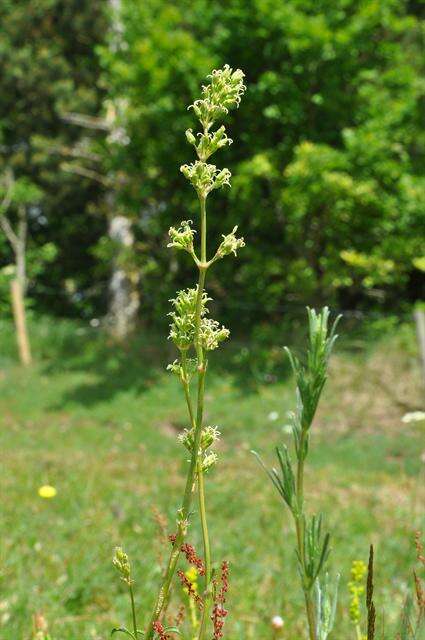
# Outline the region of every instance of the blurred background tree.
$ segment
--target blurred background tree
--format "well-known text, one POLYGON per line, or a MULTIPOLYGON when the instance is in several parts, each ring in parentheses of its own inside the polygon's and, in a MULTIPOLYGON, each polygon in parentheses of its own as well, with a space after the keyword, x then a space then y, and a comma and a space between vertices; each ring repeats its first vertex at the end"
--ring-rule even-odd
POLYGON ((424 90, 422 55, 423 24, 418 3, 395 0, 290 0, 284 4, 269 0, 183 0, 173 5, 163 0, 126 0, 92 3, 27 0, 19 5, 6 1, 1 9, 8 34, 1 51, 6 63, 0 124, 7 161, 38 184, 46 195, 32 224, 33 232, 55 242, 59 255, 41 278, 46 287, 61 289, 53 306, 41 291, 36 296, 37 307, 63 314, 104 314, 111 263, 119 266, 141 300, 139 317, 147 321, 160 320, 176 287, 187 285, 189 262, 179 266, 165 248, 169 225, 197 215, 177 166, 187 161, 190 150, 181 131, 191 123, 186 108, 209 69, 227 63, 246 70, 248 90, 243 111, 234 122, 229 115, 229 130, 243 143, 225 151, 234 174, 232 192, 218 198, 214 209, 220 220, 216 225, 211 212, 211 235, 218 241, 224 218, 230 231, 237 220, 248 242, 237 265, 222 262, 209 286, 223 317, 240 328, 281 317, 282 312, 325 301, 342 308, 400 311, 424 296, 423 218, 424 214, 424 134, 421 120, 424 90), (132 242, 117 253, 110 225, 112 214, 126 218, 132 242), (108 130, 80 128, 62 116, 76 112, 114 123, 108 130), (239 295, 237 303, 226 300, 220 284, 235 268, 239 295), (65 148, 81 151, 61 170, 65 148), (97 172, 107 180, 95 180, 97 172))
MULTIPOLYGON (((246 70, 249 89, 243 111, 229 129, 246 144, 226 151, 235 176, 230 200, 225 195, 215 209, 221 221, 216 226, 211 215, 212 233, 227 216, 229 229, 238 220, 248 241, 235 277, 240 287, 237 308, 229 308, 222 299, 223 312, 249 322, 278 315, 287 304, 330 301, 343 307, 397 307, 421 295, 423 240, 424 192, 421 114, 424 86, 421 74, 421 26, 415 4, 382 0, 328 2, 237 0, 211 3, 199 0, 171 5, 160 0, 148 3, 122 1, 123 37, 127 45, 115 53, 101 47, 101 59, 115 95, 126 97, 126 129, 130 144, 116 152, 116 160, 127 172, 127 184, 123 196, 127 207, 134 210, 145 251, 142 263, 149 268, 149 279, 142 279, 141 285, 149 301, 148 312, 165 302, 176 285, 186 283, 186 274, 164 254, 165 234, 171 222, 196 215, 176 167, 187 160, 188 147, 180 132, 190 121, 182 106, 193 97, 197 81, 211 68, 227 61, 246 70)), ((222 273, 209 286, 220 302, 222 273)), ((236 267, 222 263, 222 272, 236 267)))
MULTIPOLYGON (((97 83, 99 68, 95 48, 104 34, 107 21, 102 0, 72 0, 65 2, 58 0, 5 0, 0 7, 3 36, 0 45, 1 73, 0 122, 0 169, 13 171, 16 180, 28 179, 42 194, 42 198, 25 204, 28 223, 28 249, 52 243, 56 248, 56 256, 47 264, 39 263, 36 283, 29 272, 28 292, 39 309, 63 315, 76 314, 93 314, 94 308, 90 299, 84 299, 75 293, 94 284, 96 261, 89 248, 105 230, 105 221, 101 213, 101 186, 91 180, 63 170, 60 166, 64 159, 75 154, 77 148, 83 156, 90 143, 90 138, 100 133, 86 131, 65 121, 63 117, 66 112, 82 112, 95 116, 102 104, 102 92, 97 83)), ((2 241, 2 264, 7 265, 11 260, 10 250, 2 241)))

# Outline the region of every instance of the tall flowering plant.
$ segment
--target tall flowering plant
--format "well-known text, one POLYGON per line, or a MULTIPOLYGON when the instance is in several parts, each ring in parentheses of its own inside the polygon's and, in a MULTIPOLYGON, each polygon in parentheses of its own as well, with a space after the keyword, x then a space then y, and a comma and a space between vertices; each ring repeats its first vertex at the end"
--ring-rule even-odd
POLYGON ((163 615, 169 600, 171 586, 181 552, 197 570, 203 582, 201 595, 191 584, 186 572, 178 571, 179 576, 187 593, 195 598, 200 610, 200 616, 196 638, 200 640, 204 638, 210 625, 214 640, 221 638, 226 610, 224 606, 228 585, 228 565, 223 561, 220 576, 214 574, 205 502, 205 476, 216 463, 218 457, 213 448, 220 434, 216 426, 204 425, 204 395, 209 353, 217 348, 229 335, 229 331, 209 316, 208 305, 210 299, 205 289, 207 273, 214 263, 244 246, 244 240, 236 236, 236 225, 223 239, 210 258, 207 253, 207 199, 214 190, 230 185, 231 172, 226 168, 220 169, 208 161, 214 153, 232 143, 226 132, 225 126, 219 123, 231 109, 237 108, 245 91, 244 75, 240 68, 234 71, 226 64, 222 69, 214 70, 209 77, 209 83, 202 87, 202 96, 190 106, 199 122, 200 131, 196 133, 191 129, 186 130, 186 139, 195 149, 196 159, 193 163, 184 165, 179 169, 193 187, 199 202, 199 225, 196 231, 191 220, 186 220, 169 230, 169 248, 185 251, 191 255, 198 271, 198 280, 196 286, 178 292, 172 303, 170 330, 169 337, 177 347, 178 357, 167 368, 180 379, 188 412, 188 426, 178 438, 190 454, 183 498, 176 519, 176 533, 170 536, 171 550, 151 615, 143 632, 138 629, 128 559, 121 549, 117 550, 114 563, 129 588, 132 611, 133 627, 131 631, 123 627, 113 631, 125 633, 135 640, 142 636, 147 640, 166 638, 178 629, 164 626, 163 615), (203 543, 203 558, 198 558, 192 547, 185 542, 190 522, 191 505, 195 495, 197 496, 203 543))

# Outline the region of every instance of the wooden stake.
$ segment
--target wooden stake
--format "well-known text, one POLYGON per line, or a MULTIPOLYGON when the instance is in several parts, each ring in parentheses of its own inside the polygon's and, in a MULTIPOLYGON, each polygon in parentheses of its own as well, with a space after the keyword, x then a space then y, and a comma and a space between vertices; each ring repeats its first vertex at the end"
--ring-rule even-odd
POLYGON ((11 293, 14 318, 16 331, 17 341, 21 363, 26 366, 30 365, 32 361, 29 341, 26 326, 25 309, 22 288, 20 282, 16 279, 11 280, 11 293))

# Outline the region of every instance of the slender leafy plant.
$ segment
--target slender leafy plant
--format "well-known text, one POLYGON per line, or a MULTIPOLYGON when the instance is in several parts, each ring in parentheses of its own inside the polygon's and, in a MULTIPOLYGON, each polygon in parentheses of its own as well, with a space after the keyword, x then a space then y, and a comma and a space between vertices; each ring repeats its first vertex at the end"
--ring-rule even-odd
POLYGON ((301 584, 304 595, 309 635, 310 640, 326 640, 333 626, 336 604, 339 575, 332 583, 324 569, 330 552, 329 542, 330 534, 323 532, 322 515, 308 517, 305 510, 304 487, 304 469, 309 450, 310 432, 321 394, 327 378, 327 368, 329 357, 336 339, 335 330, 339 317, 329 330, 329 311, 326 306, 319 314, 308 308, 309 332, 309 345, 307 353, 306 364, 302 364, 298 358, 287 348, 286 349, 296 381, 297 391, 296 409, 290 416, 296 463, 294 467, 286 444, 276 448, 279 470, 275 469, 268 470, 257 453, 253 452, 264 469, 292 515, 296 534, 296 551, 301 584))
MULTIPOLYGON (((196 598, 202 607, 197 635, 198 640, 204 639, 209 623, 213 625, 213 638, 220 639, 226 611, 224 605, 228 584, 228 564, 222 562, 220 578, 214 574, 205 502, 205 475, 217 461, 217 454, 211 449, 220 436, 217 427, 204 425, 204 407, 205 385, 209 352, 215 350, 230 332, 207 314, 210 299, 205 290, 206 274, 214 263, 244 246, 244 239, 236 237, 237 226, 224 238, 210 259, 207 254, 207 221, 206 200, 214 190, 230 185, 231 172, 226 168, 220 169, 207 162, 216 151, 232 143, 223 125, 213 128, 232 108, 237 108, 245 89, 243 72, 225 65, 222 69, 214 70, 209 77, 209 83, 202 87, 202 96, 190 106, 200 123, 200 131, 196 135, 190 128, 185 133, 189 143, 194 146, 197 157, 194 163, 182 165, 181 171, 194 188, 198 198, 200 211, 199 252, 195 248, 195 231, 190 220, 182 221, 178 227, 169 229, 170 247, 185 251, 191 255, 198 270, 198 281, 196 286, 178 292, 172 304, 170 331, 169 337, 177 348, 179 356, 168 368, 181 382, 187 407, 189 427, 178 438, 189 452, 190 456, 183 499, 177 514, 177 531, 170 538, 172 547, 150 618, 143 633, 138 629, 128 559, 121 549, 117 550, 114 562, 129 588, 132 609, 133 627, 132 631, 122 627, 116 630, 136 639, 140 636, 150 640, 155 636, 162 640, 177 629, 164 627, 162 619, 169 600, 171 586, 182 550, 191 564, 197 565, 192 547, 184 543, 190 522, 193 497, 196 491, 202 532, 204 557, 202 561, 203 593, 196 598), (192 393, 191 384, 196 378, 196 392, 192 393)), ((186 574, 179 570, 179 576, 187 592, 193 595, 195 591, 186 574)))

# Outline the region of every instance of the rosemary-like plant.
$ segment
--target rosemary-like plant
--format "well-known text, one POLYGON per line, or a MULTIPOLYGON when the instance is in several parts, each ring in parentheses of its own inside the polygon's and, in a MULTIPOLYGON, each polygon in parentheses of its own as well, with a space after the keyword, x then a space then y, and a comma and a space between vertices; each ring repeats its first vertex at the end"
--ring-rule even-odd
POLYGON ((327 378, 327 367, 330 354, 337 336, 335 332, 338 317, 329 330, 329 311, 326 306, 319 314, 308 308, 309 330, 309 344, 305 366, 287 347, 286 349, 296 381, 297 391, 296 409, 290 416, 296 463, 295 468, 286 445, 276 448, 280 470, 268 470, 257 453, 253 452, 264 469, 292 515, 296 534, 296 551, 301 584, 304 595, 310 640, 326 640, 333 626, 336 604, 339 575, 331 585, 328 574, 323 571, 330 552, 329 543, 329 533, 323 533, 322 520, 321 515, 308 518, 305 511, 304 488, 304 469, 309 450, 310 431, 323 388, 327 378))
MULTIPOLYGON (((169 600, 171 586, 180 554, 188 546, 184 544, 189 525, 193 496, 197 492, 204 551, 202 609, 197 635, 198 640, 204 639, 209 624, 213 625, 213 638, 220 638, 226 612, 223 606, 227 590, 228 568, 226 561, 221 564, 221 578, 214 576, 205 502, 205 475, 217 461, 217 455, 212 449, 220 434, 216 427, 204 425, 204 406, 205 384, 209 352, 216 349, 229 335, 229 331, 207 315, 209 298, 205 290, 206 273, 214 263, 244 246, 244 239, 236 237, 236 225, 223 239, 210 259, 207 255, 207 222, 206 201, 211 192, 230 184, 231 173, 227 168, 219 169, 207 161, 217 150, 232 143, 223 125, 213 129, 217 122, 223 119, 230 109, 238 107, 245 89, 243 72, 225 65, 222 69, 214 70, 209 77, 209 83, 202 87, 202 96, 190 106, 199 121, 201 130, 196 135, 190 128, 186 132, 186 138, 195 149, 197 159, 193 163, 183 165, 180 170, 193 186, 198 197, 200 214, 199 233, 199 253, 195 247, 195 231, 190 220, 182 221, 178 227, 170 227, 168 247, 189 252, 198 270, 198 281, 195 287, 180 291, 172 301, 170 337, 177 349, 179 356, 168 368, 181 381, 188 412, 188 426, 179 438, 190 455, 184 494, 177 515, 177 532, 171 536, 172 548, 154 606, 144 632, 138 631, 130 580, 129 584, 133 616, 133 631, 124 628, 116 629, 136 639, 140 636, 150 640, 155 636, 162 640, 175 630, 164 626, 162 617, 169 600), (191 384, 196 378, 196 392, 192 395, 191 384)), ((185 586, 190 591, 190 583, 185 586)))

